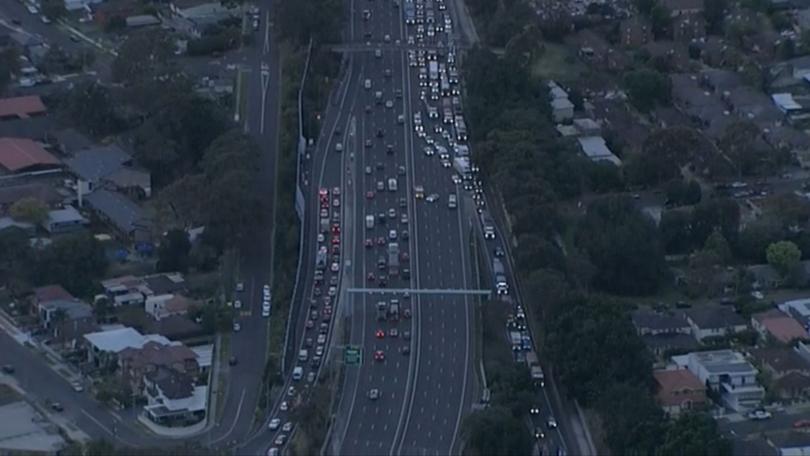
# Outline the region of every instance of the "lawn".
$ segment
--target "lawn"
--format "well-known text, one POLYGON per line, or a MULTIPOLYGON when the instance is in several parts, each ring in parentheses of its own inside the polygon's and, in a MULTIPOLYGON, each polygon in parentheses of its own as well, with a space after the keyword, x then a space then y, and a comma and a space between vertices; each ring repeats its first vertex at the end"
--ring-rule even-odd
POLYGON ((587 72, 587 68, 579 61, 571 50, 562 45, 550 43, 544 43, 544 49, 539 54, 531 66, 532 76, 543 79, 550 79, 564 82, 576 80, 584 76, 587 72))

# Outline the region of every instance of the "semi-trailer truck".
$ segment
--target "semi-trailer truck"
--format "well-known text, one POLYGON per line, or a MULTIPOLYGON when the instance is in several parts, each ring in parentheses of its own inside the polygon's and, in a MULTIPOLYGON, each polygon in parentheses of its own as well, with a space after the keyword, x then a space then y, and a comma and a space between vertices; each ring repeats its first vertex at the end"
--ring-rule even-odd
POLYGON ((496 290, 498 295, 504 295, 508 294, 508 284, 506 280, 505 271, 503 264, 498 258, 494 258, 492 262, 493 266, 493 270, 494 282, 496 290))
POLYGON ((388 244, 388 271, 389 275, 394 276, 399 274, 399 248, 398 243, 394 242, 388 244))

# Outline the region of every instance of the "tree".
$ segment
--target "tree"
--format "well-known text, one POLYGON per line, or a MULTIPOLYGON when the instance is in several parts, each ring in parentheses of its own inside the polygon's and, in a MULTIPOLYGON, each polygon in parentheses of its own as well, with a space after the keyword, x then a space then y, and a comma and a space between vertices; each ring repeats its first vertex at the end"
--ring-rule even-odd
POLYGON ((669 77, 654 70, 646 69, 641 69, 626 73, 623 80, 624 87, 628 92, 631 101, 636 108, 643 112, 648 112, 658 104, 666 105, 670 103, 671 97, 671 82, 669 77))
POLYGON ((68 291, 77 296, 88 297, 93 295, 97 281, 105 271, 107 266, 107 260, 103 249, 99 242, 89 233, 78 233, 57 238, 51 245, 36 253, 34 267, 29 277, 33 283, 39 285, 58 283, 64 286, 68 291))
POLYGON ((18 72, 20 65, 18 57, 18 53, 15 48, 8 48, 0 52, 0 93, 4 92, 8 84, 12 81, 12 76, 18 72))
POLYGON ((706 0, 704 6, 704 16, 706 21, 708 33, 717 35, 721 33, 727 5, 727 0, 706 0))
POLYGON ((123 124, 114 109, 114 103, 109 89, 94 82, 80 82, 68 93, 60 107, 62 116, 68 122, 93 136, 100 137, 106 136, 120 130, 123 124))
POLYGON ((29 242, 27 234, 22 230, 15 227, 0 231, 0 283, 8 284, 11 286, 18 285, 19 282, 25 282, 34 265, 34 252, 29 242))
POLYGON ((642 150, 636 159, 630 161, 628 173, 630 181, 643 185, 654 185, 680 178, 681 168, 690 163, 701 161, 699 157, 709 155, 713 146, 699 131, 687 127, 674 127, 657 130, 647 137, 642 145, 642 150))
POLYGON ((689 212, 682 210, 671 210, 663 213, 659 225, 659 231, 662 244, 666 253, 670 254, 683 253, 687 253, 692 247, 691 220, 691 216, 689 212))
POLYGON ((155 80, 158 76, 165 77, 170 67, 169 63, 174 47, 174 43, 169 34, 162 31, 149 30, 130 34, 118 50, 118 54, 112 64, 112 75, 114 80, 125 85, 139 84, 155 80))
POLYGON ((470 456, 504 455, 523 455, 531 453, 531 442, 524 424, 503 407, 490 407, 483 410, 473 412, 464 419, 461 432, 467 444, 466 450, 470 456))
POLYGON ((704 247, 704 251, 712 252, 718 259, 720 263, 727 264, 732 258, 731 250, 728 242, 719 230, 715 230, 706 240, 704 247))
POLYGON ((785 276, 797 266, 801 258, 801 253, 796 244, 790 241, 779 241, 768 246, 766 253, 766 257, 769 264, 783 276, 785 276))
POLYGON ((595 406, 603 417, 611 417, 604 420, 606 442, 614 454, 645 455, 652 455, 660 443, 662 435, 666 427, 663 411, 655 402, 649 390, 645 388, 619 383, 608 388, 595 406))
POLYGON ((191 244, 189 240, 188 235, 184 230, 173 229, 168 231, 158 249, 158 257, 157 270, 160 272, 169 272, 174 271, 187 272, 189 264, 189 255, 191 248, 191 244))
POLYGON ((749 224, 740 233, 737 242, 733 244, 736 256, 743 260, 758 263, 766 262, 766 252, 769 245, 784 239, 786 234, 782 227, 777 224, 772 220, 762 220, 749 224))
POLYGON ((738 235, 740 220, 740 208, 736 201, 728 198, 718 198, 705 201, 695 206, 692 213, 691 228, 693 246, 703 246, 707 239, 715 230, 719 230, 725 239, 730 242, 736 241, 738 235))
POLYGON ((592 406, 613 384, 623 384, 650 391, 654 382, 649 368, 651 360, 643 342, 637 334, 630 320, 623 312, 618 302, 604 297, 577 295, 569 297, 565 303, 559 306, 560 311, 547 320, 546 346, 548 354, 556 368, 561 383, 566 385, 570 394, 586 406, 592 406))
POLYGON ((666 37, 666 35, 670 34, 670 28, 672 20, 672 12, 667 8, 657 3, 650 12, 650 18, 653 34, 656 39, 662 39, 666 37))
POLYGON ((621 197, 606 197, 591 204, 576 231, 576 242, 587 254, 597 270, 592 284, 601 290, 624 295, 642 295, 655 292, 667 276, 668 271, 664 263, 663 252, 656 230, 649 219, 639 213, 630 199, 621 197))
POLYGON ((692 180, 686 182, 686 181, 674 179, 667 184, 665 189, 667 197, 667 203, 676 206, 697 204, 701 200, 702 193, 700 185, 696 182, 692 180))
POLYGON ((714 456, 729 456, 733 453, 731 443, 719 433, 716 421, 710 416, 704 413, 687 413, 682 415, 668 426, 662 443, 654 454, 658 456, 675 456, 693 454, 702 454, 714 456))
POLYGON ((38 225, 43 222, 48 218, 48 207, 41 201, 33 197, 26 197, 20 199, 11 206, 10 211, 13 218, 18 220, 36 225, 38 225))

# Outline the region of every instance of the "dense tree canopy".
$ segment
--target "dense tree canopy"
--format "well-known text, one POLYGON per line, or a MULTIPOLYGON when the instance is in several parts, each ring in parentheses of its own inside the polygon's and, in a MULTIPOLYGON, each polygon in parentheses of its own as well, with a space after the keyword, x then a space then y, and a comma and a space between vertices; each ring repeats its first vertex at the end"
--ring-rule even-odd
POLYGON ((530 454, 531 450, 531 440, 522 421, 515 417, 506 409, 499 407, 490 407, 483 410, 474 412, 465 419, 461 432, 466 441, 466 452, 471 456, 482 456, 495 455, 514 456, 530 454))
POLYGON ((585 251, 597 269, 593 282, 594 286, 602 290, 625 295, 640 295, 655 292, 667 277, 667 269, 664 263, 663 252, 657 232, 651 220, 640 213, 630 199, 625 197, 608 197, 592 202, 578 227, 576 237, 577 245, 585 251))
POLYGON ((79 233, 63 236, 55 239, 53 243, 43 249, 36 252, 34 266, 32 270, 32 282, 37 285, 60 284, 77 297, 91 297, 96 287, 96 282, 106 270, 108 262, 103 249, 99 242, 89 233, 79 233))
POLYGON ((624 86, 628 92, 631 101, 635 107, 641 111, 645 112, 649 111, 657 105, 668 105, 671 100, 671 82, 668 76, 651 69, 639 69, 625 74, 623 82, 624 86))

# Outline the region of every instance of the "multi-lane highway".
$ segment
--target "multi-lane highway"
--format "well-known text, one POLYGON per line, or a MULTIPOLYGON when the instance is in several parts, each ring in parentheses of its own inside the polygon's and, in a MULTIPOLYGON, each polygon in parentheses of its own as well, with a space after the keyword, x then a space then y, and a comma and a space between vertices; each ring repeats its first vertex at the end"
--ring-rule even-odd
MULTIPOLYGON (((438 106, 439 99, 429 100, 426 77, 423 88, 416 84, 419 71, 431 57, 444 68, 452 45, 452 34, 438 31, 447 16, 439 1, 409 3, 422 19, 420 25, 405 25, 402 9, 407 5, 394 2, 355 3, 349 25, 360 44, 347 46, 347 52, 353 53, 356 76, 351 83, 363 88, 350 115, 357 120, 358 148, 346 150, 356 155, 349 168, 355 177, 353 231, 355 246, 343 285, 347 289, 369 289, 347 293, 341 309, 350 317, 350 345, 362 347, 362 365, 348 367, 329 452, 344 454, 445 454, 458 452, 458 431, 463 414, 468 411, 475 386, 470 352, 471 298, 463 294, 380 293, 372 290, 469 289, 470 283, 467 235, 470 226, 464 215, 463 205, 450 209, 447 198, 459 190, 451 177, 454 171, 442 164, 427 138, 450 147, 440 133, 451 128, 427 116, 426 103, 438 106), (390 256, 394 242, 399 259, 396 274, 392 270, 390 256), (395 191, 388 181, 396 180, 395 191)), ((438 76, 431 82, 438 86, 438 76)))

